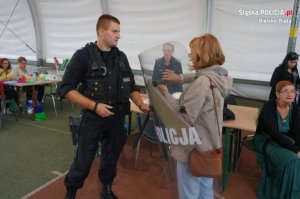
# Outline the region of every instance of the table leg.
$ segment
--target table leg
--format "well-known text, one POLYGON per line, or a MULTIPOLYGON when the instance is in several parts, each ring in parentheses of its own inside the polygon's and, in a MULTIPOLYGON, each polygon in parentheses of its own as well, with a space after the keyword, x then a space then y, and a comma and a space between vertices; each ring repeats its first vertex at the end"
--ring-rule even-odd
POLYGON ((237 172, 237 170, 238 166, 237 166, 240 154, 241 142, 241 131, 239 130, 234 130, 233 133, 234 133, 236 138, 233 147, 234 145, 234 153, 233 157, 232 170, 233 172, 237 172))
POLYGON ((31 114, 32 118, 33 122, 35 119, 35 109, 36 99, 36 95, 35 86, 32 86, 32 116, 31 114))
POLYGON ((222 192, 224 191, 227 185, 228 181, 228 165, 230 161, 229 160, 229 129, 227 128, 225 128, 225 141, 223 153, 223 163, 222 180, 222 192))
POLYGON ((22 93, 21 94, 20 87, 16 87, 17 91, 17 113, 19 118, 21 118, 21 99, 20 101, 21 97, 22 93))
POLYGON ((229 155, 228 153, 229 158, 228 169, 228 173, 232 172, 231 171, 233 159, 233 153, 235 149, 234 145, 236 138, 234 134, 233 132, 232 134, 232 130, 229 130, 229 155))

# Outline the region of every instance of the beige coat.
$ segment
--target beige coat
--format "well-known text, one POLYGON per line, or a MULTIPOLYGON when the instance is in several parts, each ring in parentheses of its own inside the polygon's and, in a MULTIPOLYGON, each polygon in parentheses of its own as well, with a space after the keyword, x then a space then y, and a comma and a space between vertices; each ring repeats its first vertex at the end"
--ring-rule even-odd
MULTIPOLYGON (((183 114, 187 122, 196 129, 202 143, 195 146, 199 151, 206 151, 223 147, 222 146, 221 141, 222 134, 220 137, 218 129, 222 132, 223 118, 223 112, 224 98, 230 93, 232 86, 232 78, 228 76, 226 70, 216 65, 198 71, 194 74, 184 76, 184 82, 191 82, 181 95, 179 101, 175 100, 171 95, 166 96, 178 112, 180 107, 185 107, 186 113, 178 113, 183 114), (212 94, 210 87, 210 83, 208 75, 216 87, 214 90, 219 126, 217 124, 217 123, 212 94)), ((171 156, 180 161, 187 162, 189 153, 191 151, 191 147, 177 146, 171 146, 171 156)))

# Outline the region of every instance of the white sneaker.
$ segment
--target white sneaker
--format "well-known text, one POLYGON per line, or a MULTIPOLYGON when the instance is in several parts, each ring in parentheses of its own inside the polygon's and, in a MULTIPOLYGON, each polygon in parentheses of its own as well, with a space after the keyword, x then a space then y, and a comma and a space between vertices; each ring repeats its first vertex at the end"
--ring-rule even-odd
POLYGON ((32 114, 32 107, 27 107, 27 114, 32 114))

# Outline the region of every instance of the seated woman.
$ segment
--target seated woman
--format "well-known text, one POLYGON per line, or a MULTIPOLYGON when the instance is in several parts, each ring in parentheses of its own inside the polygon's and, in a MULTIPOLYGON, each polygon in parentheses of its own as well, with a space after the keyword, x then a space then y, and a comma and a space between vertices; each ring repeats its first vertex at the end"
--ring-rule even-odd
POLYGON ((11 72, 12 70, 11 64, 9 60, 10 59, 4 58, 2 58, 0 64, 1 62, 0 67, 0 81, 7 81, 12 80, 11 72))
MULTIPOLYGON (((12 80, 11 72, 12 70, 11 64, 9 60, 10 59, 4 58, 1 59, 0 70, 0 81, 8 81, 12 80)), ((14 99, 17 102, 18 99, 16 90, 15 90, 13 86, 5 86, 4 89, 5 98, 8 100, 14 99)))
POLYGON ((260 165, 261 173, 257 194, 259 199, 267 199, 271 198, 276 199, 300 199, 300 138, 300 120, 298 108, 294 103, 296 93, 294 84, 289 81, 279 81, 276 85, 276 95, 277 99, 272 99, 265 103, 262 109, 258 120, 258 124, 254 138, 254 145, 257 159, 260 165))
MULTIPOLYGON (((13 79, 17 80, 20 78, 25 77, 29 77, 30 75, 27 70, 27 60, 26 58, 21 56, 21 57, 18 58, 18 67, 14 67, 12 71, 12 75, 13 79)), ((37 99, 38 103, 42 104, 42 100, 44 95, 45 86, 41 85, 37 85, 39 86, 35 86, 35 90, 37 90, 37 99)), ((32 99, 32 87, 24 87, 26 94, 26 100, 27 102, 32 99)))

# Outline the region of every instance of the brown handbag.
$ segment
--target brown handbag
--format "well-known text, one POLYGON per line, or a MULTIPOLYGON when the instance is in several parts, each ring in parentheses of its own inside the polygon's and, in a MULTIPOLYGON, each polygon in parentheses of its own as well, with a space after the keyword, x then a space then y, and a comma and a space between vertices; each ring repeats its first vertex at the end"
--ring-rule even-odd
MULTIPOLYGON (((222 155, 223 153, 222 148, 209 151, 205 151, 201 152, 195 148, 190 152, 189 157, 189 168, 192 175, 199 177, 207 177, 220 178, 222 175, 222 155)), ((214 103, 214 107, 217 121, 219 136, 221 136, 219 125, 217 112, 214 93, 213 90, 215 87, 212 83, 210 78, 207 76, 209 78, 210 82, 210 90, 211 88, 214 103)))

